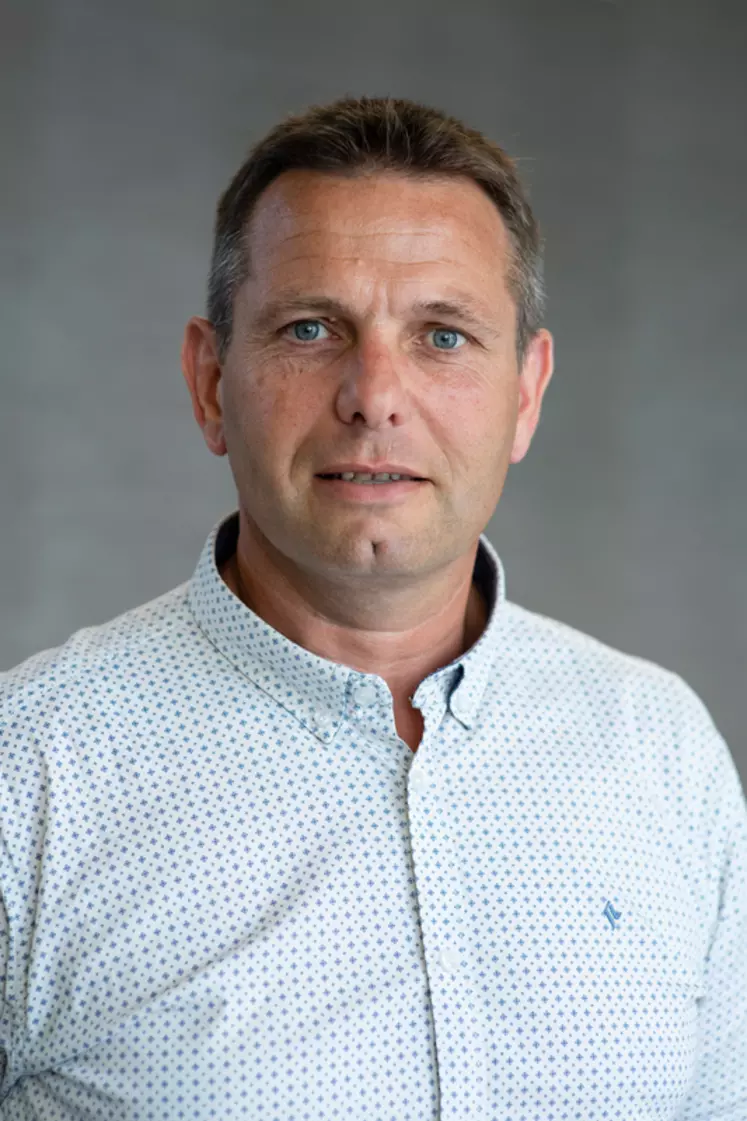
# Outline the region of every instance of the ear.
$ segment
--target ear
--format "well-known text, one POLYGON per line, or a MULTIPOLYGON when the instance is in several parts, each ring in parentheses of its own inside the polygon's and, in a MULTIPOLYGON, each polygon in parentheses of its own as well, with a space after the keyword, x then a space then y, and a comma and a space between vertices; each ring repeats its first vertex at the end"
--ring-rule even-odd
POLYGON ((519 377, 519 403, 517 421, 510 462, 515 463, 523 459, 528 450, 535 430, 539 421, 542 401, 544 394, 553 372, 553 339, 549 331, 541 328, 529 342, 526 349, 519 377))
POLYGON ((214 328, 208 320, 197 316, 191 318, 186 326, 181 353, 182 371, 190 393, 194 416, 201 429, 206 443, 211 452, 217 456, 224 456, 227 452, 224 430, 222 399, 222 372, 219 359, 214 328))

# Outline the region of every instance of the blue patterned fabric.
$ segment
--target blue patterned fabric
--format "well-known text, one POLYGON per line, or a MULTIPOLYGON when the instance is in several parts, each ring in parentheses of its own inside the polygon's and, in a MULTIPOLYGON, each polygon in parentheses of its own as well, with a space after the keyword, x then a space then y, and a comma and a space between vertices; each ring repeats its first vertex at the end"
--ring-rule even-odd
POLYGON ((747 1117, 747 809, 732 757, 700 700, 678 676, 506 600, 502 562, 483 535, 474 569, 491 609, 487 629, 465 656, 425 678, 414 695, 426 728, 416 755, 396 734, 391 695, 384 679, 320 658, 276 632, 231 594, 217 566, 235 547, 238 520, 231 514, 209 536, 192 581, 102 626, 86 628, 0 677, 0 854, 3 1077, 0 1116, 8 1121, 231 1119, 310 1121, 564 1121, 574 1119, 745 1121, 747 1117))

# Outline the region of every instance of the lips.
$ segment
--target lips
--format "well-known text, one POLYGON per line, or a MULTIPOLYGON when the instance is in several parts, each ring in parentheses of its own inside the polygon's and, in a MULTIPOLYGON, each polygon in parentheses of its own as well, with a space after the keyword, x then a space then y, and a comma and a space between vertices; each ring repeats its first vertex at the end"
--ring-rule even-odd
POLYGON ((316 476, 315 481, 320 494, 329 496, 331 501, 358 507, 375 507, 382 508, 410 501, 412 496, 419 493, 429 485, 428 480, 411 478, 377 480, 370 477, 356 478, 333 476, 316 476))

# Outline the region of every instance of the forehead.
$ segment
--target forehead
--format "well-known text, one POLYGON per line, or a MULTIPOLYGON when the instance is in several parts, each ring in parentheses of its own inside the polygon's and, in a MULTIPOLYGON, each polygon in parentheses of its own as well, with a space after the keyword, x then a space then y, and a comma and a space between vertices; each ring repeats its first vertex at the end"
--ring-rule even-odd
POLYGON ((278 176, 259 197, 247 227, 251 272, 255 277, 265 271, 314 269, 332 262, 335 267, 372 265, 402 271, 456 268, 476 277, 487 274, 503 275, 511 249, 509 236, 497 207, 477 184, 465 177, 378 172, 371 174, 342 175, 296 169, 278 176))

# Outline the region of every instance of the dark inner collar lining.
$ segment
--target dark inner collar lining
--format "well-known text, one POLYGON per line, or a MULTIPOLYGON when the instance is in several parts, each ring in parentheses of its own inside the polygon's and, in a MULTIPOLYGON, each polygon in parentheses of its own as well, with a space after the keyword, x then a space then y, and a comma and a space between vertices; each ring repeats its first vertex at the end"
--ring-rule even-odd
MULTIPOLYGON (((493 609, 497 593, 497 577, 480 542, 477 553, 473 573, 473 581, 481 591, 487 603, 489 613, 493 609)), ((215 560, 216 566, 219 570, 230 558, 234 554, 237 545, 239 528, 239 515, 237 510, 233 515, 229 517, 221 527, 217 536, 215 548, 215 560)))

